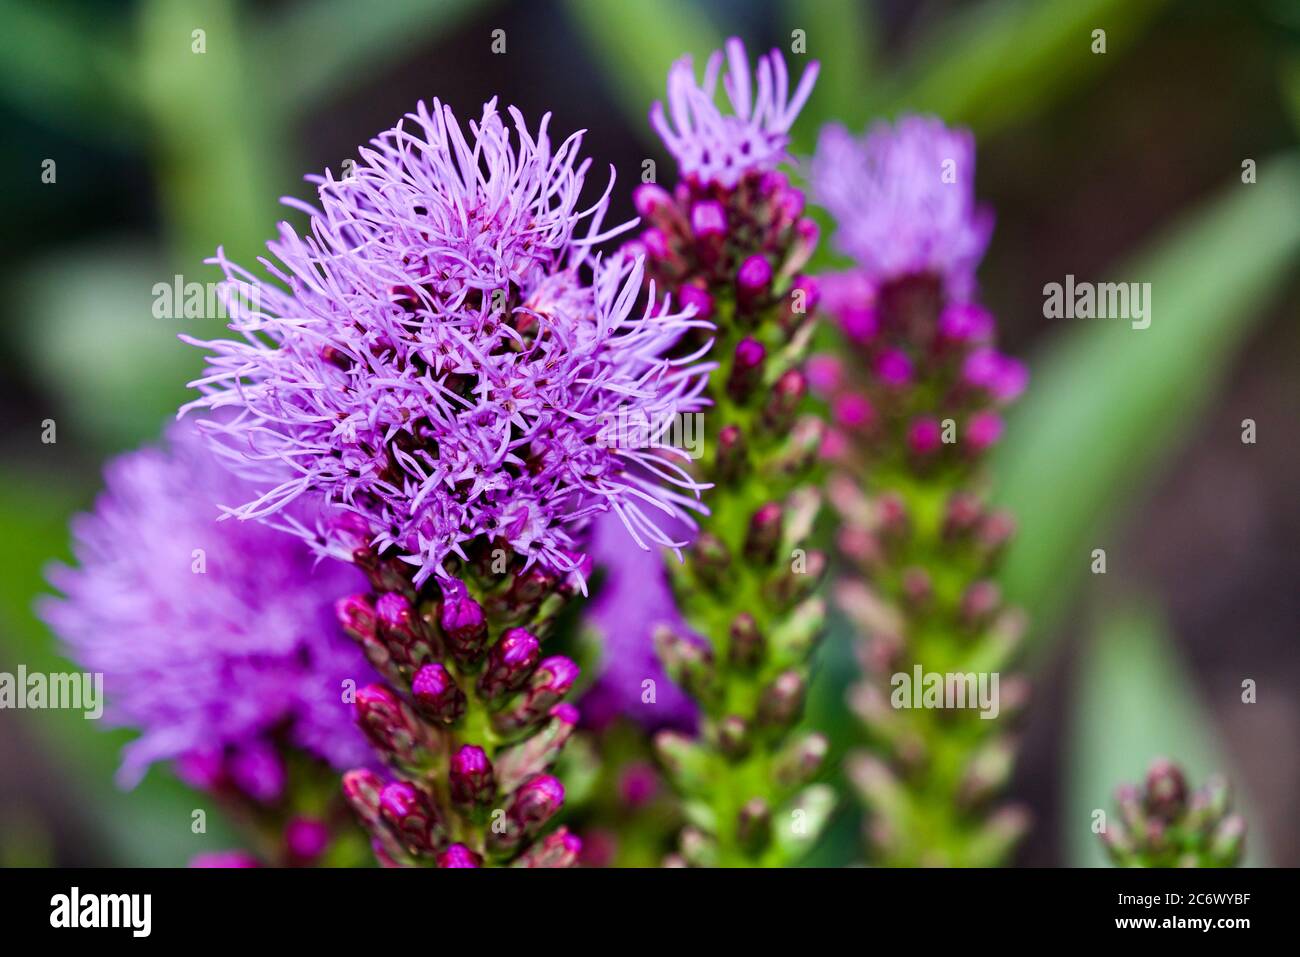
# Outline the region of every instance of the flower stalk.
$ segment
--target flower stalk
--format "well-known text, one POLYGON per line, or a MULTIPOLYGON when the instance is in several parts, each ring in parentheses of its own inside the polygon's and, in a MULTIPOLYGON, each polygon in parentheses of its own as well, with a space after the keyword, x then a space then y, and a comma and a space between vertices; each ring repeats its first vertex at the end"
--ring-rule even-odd
POLYGON ((822 423, 803 411, 808 389, 803 366, 818 292, 815 280, 801 274, 816 242, 817 226, 803 215, 804 197, 776 167, 784 158, 785 134, 816 78, 813 65, 787 103, 785 65, 777 51, 759 60, 756 95, 751 99, 750 65, 738 40, 727 46, 729 75, 724 81, 735 115, 721 115, 711 99, 724 54, 710 58, 703 87, 697 87, 689 59, 677 63, 669 78, 670 127, 659 104, 651 119, 680 164, 684 176, 672 193, 652 183, 639 186, 634 201, 647 227, 639 237, 651 279, 716 326, 710 355, 717 360, 708 382, 704 448, 691 473, 710 488, 704 499, 708 510, 681 563, 670 562, 670 579, 686 628, 661 627, 654 644, 669 676, 695 699, 701 716, 698 737, 664 730, 655 737, 656 752, 683 801, 688 824, 669 863, 702 866, 777 866, 795 861, 813 841, 832 808, 830 789, 812 783, 826 746, 820 735, 794 736, 807 691, 810 660, 826 619, 823 599, 814 594, 826 558, 808 545, 821 500, 814 483, 822 423))
POLYGON ((847 341, 848 362, 818 356, 811 368, 815 386, 830 408, 833 426, 823 450, 833 469, 827 488, 838 519, 838 550, 855 572, 835 586, 838 603, 862 634, 856 651, 864 676, 850 691, 848 704, 863 724, 865 747, 849 754, 846 771, 866 811, 864 828, 869 860, 889 866, 988 866, 1003 863, 1028 824, 1025 812, 998 799, 1012 772, 1015 742, 1009 726, 1027 696, 1025 680, 1011 671, 1025 631, 1023 615, 1003 603, 996 579, 996 564, 1014 528, 1010 515, 988 506, 981 460, 1002 432, 999 409, 1025 388, 1026 370, 994 347, 994 316, 970 299, 974 270, 991 231, 991 215, 973 199, 974 147, 969 134, 950 131, 934 120, 906 117, 894 129, 883 124, 858 141, 834 126, 824 131, 813 166, 814 190, 837 220, 836 245, 856 260, 855 270, 825 278, 823 305, 847 341))

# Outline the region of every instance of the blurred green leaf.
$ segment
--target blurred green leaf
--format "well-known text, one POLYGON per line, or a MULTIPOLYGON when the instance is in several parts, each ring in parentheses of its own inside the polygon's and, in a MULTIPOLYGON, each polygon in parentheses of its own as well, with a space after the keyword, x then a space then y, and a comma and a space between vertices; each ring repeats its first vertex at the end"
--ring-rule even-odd
POLYGON ((202 367, 201 353, 177 340, 179 331, 224 332, 224 326, 216 320, 182 322, 154 317, 152 291, 156 282, 172 287, 175 281, 159 255, 120 240, 111 247, 64 249, 55 257, 33 263, 16 280, 10 305, 18 321, 6 333, 35 380, 43 383, 54 405, 37 411, 58 421, 61 437, 88 444, 101 453, 128 448, 156 435, 186 394, 184 383, 202 367))
POLYGON ((989 0, 952 15, 925 36, 919 47, 877 102, 884 112, 917 111, 937 114, 948 122, 969 125, 984 135, 1035 113, 1066 92, 1077 89, 1081 78, 1107 68, 1124 49, 1131 46, 1167 0, 989 0), (1092 53, 1092 30, 1106 30, 1106 54, 1092 53))
POLYGON ((1020 529, 1003 571, 1009 598, 1028 607, 1039 635, 1049 634, 1088 566, 1091 548, 1105 546, 1107 530, 1122 504, 1137 501, 1145 485, 1196 422, 1251 331, 1264 316, 1267 301, 1293 273, 1300 247, 1300 157, 1290 155, 1260 165, 1257 185, 1235 183, 1208 204, 1174 225, 1167 237, 1109 275, 1110 280, 1151 283, 1153 309, 1151 327, 1139 331, 1123 320, 1079 319, 1058 321, 1070 324, 1034 364, 1030 391, 1014 412, 994 464, 998 498, 1016 512, 1020 529))
POLYGON ((724 38, 696 6, 683 0, 659 0, 655 3, 612 3, 607 0, 566 0, 566 6, 609 76, 633 126, 649 142, 658 142, 646 119, 651 104, 665 95, 667 73, 671 64, 685 54, 692 54, 699 69, 710 52, 721 47, 724 38))
MULTIPOLYGON (((1072 745, 1068 750, 1066 801, 1062 837, 1071 866, 1103 866, 1108 863, 1098 837, 1091 830, 1093 812, 1098 808, 1115 814, 1113 793, 1118 784, 1141 781, 1152 759, 1165 756, 1180 763, 1195 788, 1213 771, 1226 774, 1234 786, 1236 807, 1244 812, 1249 825, 1255 821, 1240 790, 1240 779, 1231 773, 1195 691, 1158 614, 1152 608, 1131 606, 1108 612, 1084 654, 1075 691, 1072 745)), ((1263 865, 1262 841, 1257 832, 1247 845, 1247 864, 1263 865)))
POLYGON ((815 143, 816 130, 827 121, 834 120, 856 130, 870 118, 871 91, 876 90, 877 34, 873 5, 854 0, 785 0, 784 18, 787 28, 807 31, 808 58, 820 61, 820 71, 817 88, 797 122, 793 137, 796 151, 807 153, 815 143))
POLYGON ((458 26, 471 12, 482 13, 492 4, 481 0, 385 0, 381 3, 358 3, 354 0, 317 0, 293 4, 259 33, 255 60, 268 66, 267 87, 283 115, 293 115, 358 80, 359 76, 401 62, 405 55, 429 37, 458 26), (294 69, 282 70, 280 64, 292 64, 294 69))
POLYGON ((144 0, 139 11, 140 88, 153 138, 153 162, 178 259, 189 281, 211 278, 215 270, 200 263, 222 244, 233 259, 247 263, 260 253, 278 218, 276 199, 292 186, 286 124, 273 114, 260 82, 259 62, 246 46, 251 27, 240 20, 234 0, 144 0), (202 29, 204 52, 195 52, 196 31, 202 29))
POLYGON ((130 94, 133 76, 125 34, 109 16, 93 17, 71 5, 40 0, 0 0, 0 95, 38 119, 115 143, 140 133, 130 94))

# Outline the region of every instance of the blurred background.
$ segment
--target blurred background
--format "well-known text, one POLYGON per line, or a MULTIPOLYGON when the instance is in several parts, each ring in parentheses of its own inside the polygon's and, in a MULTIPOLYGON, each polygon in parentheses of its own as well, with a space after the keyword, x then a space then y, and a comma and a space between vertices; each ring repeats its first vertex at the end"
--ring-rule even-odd
MULTIPOLYGON (((1186 762, 1196 782, 1216 767, 1231 775, 1245 808, 1253 864, 1300 865, 1300 587, 1300 458, 1296 448, 1300 203, 1300 4, 1293 0, 657 0, 276 0, 0 0, 0 555, 0 672, 67 670, 32 609, 48 563, 68 555, 67 519, 94 499, 104 458, 155 437, 199 367, 200 353, 175 341, 181 331, 217 336, 218 319, 155 319, 153 285, 216 279, 200 262, 222 243, 236 260, 250 262, 281 216, 279 195, 310 195, 300 176, 338 165, 422 98, 441 96, 465 118, 494 94, 534 119, 551 110, 555 132, 587 128, 586 154, 619 170, 616 211, 630 218, 629 190, 647 156, 667 162, 644 119, 672 60, 685 51, 700 56, 734 33, 756 48, 789 45, 799 29, 824 73, 796 132, 797 152, 810 151, 819 124, 834 118, 854 127, 916 109, 974 129, 979 143, 978 195, 997 209, 998 226, 981 275, 984 301, 1000 316, 1006 348, 1030 361, 1034 375, 994 462, 995 495, 1017 512, 1021 533, 1006 567, 1006 589, 1034 618, 1031 663, 1038 682, 1013 789, 1037 820, 1017 859, 1026 865, 1100 864, 1089 815, 1160 753, 1186 762), (1154 323, 1142 332, 1121 321, 1043 318, 1043 285, 1076 279, 1153 283, 1154 323), (1107 575, 1089 574, 1092 548, 1107 549, 1107 575), (1255 420, 1257 443, 1242 443, 1242 421, 1255 420), (1257 682, 1257 702, 1242 703, 1244 680, 1257 682), (42 442, 45 419, 56 420, 57 442, 42 442), (1105 53, 1094 53, 1094 30, 1105 30, 1105 53)), ((183 864, 196 849, 186 826, 195 799, 158 769, 130 794, 111 781, 125 732, 108 732, 74 712, 0 710, 0 864, 183 864)), ((841 695, 853 669, 843 627, 829 638, 809 718, 842 742, 853 738, 841 695)), ((857 853, 856 818, 845 808, 813 861, 843 864, 857 853)))

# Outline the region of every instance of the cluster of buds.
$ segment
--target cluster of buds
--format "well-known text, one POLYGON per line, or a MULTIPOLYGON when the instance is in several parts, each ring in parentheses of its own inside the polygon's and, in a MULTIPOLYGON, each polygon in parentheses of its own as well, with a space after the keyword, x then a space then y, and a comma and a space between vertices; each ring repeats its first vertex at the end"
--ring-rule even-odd
POLYGON ((994 316, 971 298, 974 268, 987 241, 992 220, 973 200, 973 140, 930 120, 904 119, 893 129, 881 126, 860 142, 833 128, 824 133, 814 168, 814 188, 837 219, 836 243, 859 262, 855 270, 824 278, 822 309, 840 328, 847 358, 815 357, 809 364, 811 388, 828 406, 831 424, 822 454, 833 470, 826 487, 838 520, 837 549, 856 573, 836 586, 836 599, 862 635, 857 650, 864 677, 849 691, 849 706, 864 724, 869 749, 849 755, 848 777, 865 805, 864 833, 872 861, 890 865, 989 866, 1003 861, 1027 826, 1025 811, 997 800, 1013 769, 1014 743, 1007 727, 1028 697, 1024 680, 1003 670, 1013 665, 1026 628, 1021 613, 1005 606, 995 577, 997 561, 1015 528, 1011 517, 982 500, 979 465, 1003 429, 999 410, 1025 389, 1027 370, 996 348, 994 316), (960 171, 962 181, 944 179, 945 163, 960 171))
POLYGON ((1227 780, 1214 775, 1200 788, 1190 793, 1183 772, 1171 761, 1161 758, 1152 763, 1142 786, 1127 784, 1117 789, 1116 800, 1119 810, 1119 821, 1109 821, 1100 836, 1114 864, 1123 867, 1232 867, 1239 864, 1244 848, 1245 822, 1241 816, 1231 811, 1231 794, 1227 780))
POLYGON ((374 591, 341 599, 336 607, 341 622, 385 681, 358 690, 355 702, 356 720, 389 771, 387 778, 369 769, 355 769, 344 775, 344 793, 371 836, 374 853, 385 866, 472 867, 490 865, 562 867, 575 865, 582 844, 563 827, 544 834, 563 805, 565 792, 560 780, 548 773, 578 721, 577 708, 563 700, 578 676, 578 665, 564 656, 543 657, 541 647, 558 611, 574 593, 574 577, 523 565, 504 545, 471 549, 457 576, 432 580, 417 590, 402 572, 402 563, 381 559, 363 545, 353 557, 368 573, 374 591))
MULTIPOLYGON (((824 628, 825 605, 816 591, 827 561, 809 542, 822 499, 814 485, 825 425, 804 411, 809 386, 803 366, 818 296, 817 282, 801 273, 817 242, 817 226, 804 215, 805 195, 774 167, 784 158, 785 131, 810 89, 815 67, 806 72, 791 106, 786 101, 785 67, 777 51, 759 60, 757 95, 750 101, 750 67, 738 40, 727 48, 729 74, 724 82, 737 115, 723 116, 711 104, 723 54, 711 58, 703 89, 697 88, 688 62, 675 66, 669 81, 669 113, 681 129, 674 135, 658 107, 651 117, 682 166, 683 180, 670 192, 653 184, 639 186, 634 201, 647 227, 637 241, 647 258, 647 276, 714 325, 704 453, 692 464, 709 509, 681 564, 670 562, 670 575, 681 615, 693 634, 660 627, 654 644, 669 676, 696 700, 701 714, 698 738, 662 730, 655 740, 657 755, 685 803, 688 825, 669 863, 703 866, 776 865, 792 862, 814 841, 832 806, 829 788, 812 783, 828 745, 822 736, 791 737, 808 688, 810 659, 824 628)), ((677 346, 688 355, 694 342, 677 346)))
POLYGON ((1027 384, 1027 372, 1019 362, 999 352, 993 344, 996 323, 991 313, 980 304, 950 300, 937 276, 909 276, 879 285, 853 272, 828 281, 825 309, 837 319, 852 354, 851 364, 819 355, 811 365, 814 389, 828 402, 833 423, 825 450, 828 459, 847 462, 866 457, 874 469, 894 467, 922 475, 960 468, 976 460, 999 440, 1004 427, 998 409, 1015 399, 1027 384))

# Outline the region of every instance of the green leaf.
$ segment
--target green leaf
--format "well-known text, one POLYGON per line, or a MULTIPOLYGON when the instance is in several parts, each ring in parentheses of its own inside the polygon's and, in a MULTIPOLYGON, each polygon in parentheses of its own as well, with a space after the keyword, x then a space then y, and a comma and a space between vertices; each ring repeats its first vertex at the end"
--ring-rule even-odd
MULTIPOLYGON (((1150 607, 1128 606, 1108 613, 1085 650, 1075 690, 1067 775, 1063 841, 1071 866, 1105 866, 1107 859, 1092 825, 1095 810, 1115 813, 1113 792, 1121 783, 1142 781, 1149 763, 1156 757, 1167 757, 1181 764, 1192 787, 1199 786, 1212 771, 1227 775, 1234 788, 1234 803, 1251 825, 1256 821, 1240 788, 1240 778, 1232 773, 1190 679, 1166 633, 1159 614, 1150 607)), ((1248 831, 1247 864, 1264 864, 1263 841, 1257 831, 1248 831)))
POLYGON ((0 0, 0 95, 32 115, 84 135, 89 130, 97 138, 119 143, 141 133, 130 90, 131 72, 127 39, 113 16, 93 17, 70 5, 42 0, 0 0))
POLYGON ((138 85, 152 136, 152 160, 165 213, 187 281, 214 278, 216 270, 201 264, 221 244, 233 260, 248 263, 260 253, 279 216, 277 198, 292 188, 297 174, 285 142, 290 127, 271 108, 258 70, 271 61, 259 60, 249 47, 250 25, 242 20, 234 0, 143 0, 138 19, 138 85))
POLYGON ((875 71, 877 64, 876 38, 877 30, 872 6, 855 0, 785 0, 784 20, 789 30, 803 29, 807 38, 807 59, 819 60, 820 70, 816 89, 796 124, 793 138, 796 152, 808 152, 815 143, 816 132, 822 124, 832 120, 858 130, 871 116, 871 106, 877 86, 875 71))
MULTIPOLYGON (((316 0, 292 5, 262 30, 257 47, 259 61, 271 66, 267 86, 283 115, 292 115, 401 60, 421 43, 460 24, 471 11, 481 13, 491 4, 466 0, 390 0, 379 3, 358 3, 353 0, 316 0), (282 69, 283 64, 291 64, 293 69, 282 69)), ((482 38, 485 52, 490 38, 485 34, 482 38)))
POLYGON ((1035 113, 1065 93, 1077 89, 1082 78, 1103 70, 1137 39, 1167 0, 988 0, 952 16, 927 35, 907 65, 901 71, 882 100, 889 114, 905 110, 935 113, 948 122, 970 125, 983 135, 1035 113), (1093 30, 1106 30, 1106 53, 1092 53, 1093 30))
POLYGON ((565 0, 568 10, 610 77, 634 129, 642 134, 648 142, 657 142, 646 118, 652 102, 664 99, 669 65, 686 54, 694 55, 697 68, 702 68, 704 57, 722 46, 723 39, 714 26, 696 7, 682 0, 659 0, 655 3, 612 3, 607 0, 565 0))
POLYGON ((36 380, 45 384, 52 401, 29 426, 32 443, 38 440, 41 418, 55 418, 59 441, 72 441, 100 452, 117 451, 155 436, 187 394, 183 384, 202 368, 201 352, 178 341, 180 331, 216 335, 225 329, 218 319, 185 322, 153 316, 153 289, 157 282, 174 288, 174 279, 155 253, 120 240, 112 245, 63 250, 58 256, 36 262, 16 280, 11 301, 14 324, 4 335, 36 380))
POLYGON ((1029 392, 1010 417, 1006 440, 993 463, 998 498, 1016 512, 1020 530, 1005 563, 1003 580, 1010 599, 1028 607, 1038 635, 1049 635, 1089 565, 1091 549, 1107 545, 1107 533, 1122 503, 1134 502, 1199 418, 1251 331, 1264 316, 1268 299, 1290 275, 1300 252, 1300 157, 1290 155, 1261 165, 1255 186, 1234 182, 1222 194, 1172 227, 1167 237, 1106 277, 1115 281, 1150 282, 1154 316, 1148 329, 1132 329, 1128 321, 1111 319, 1051 320, 1067 325, 1034 364, 1029 392))

